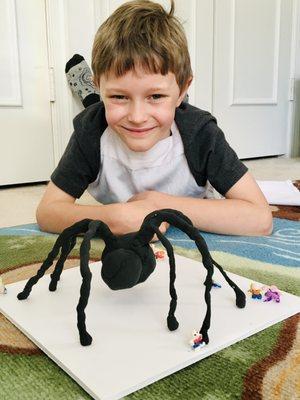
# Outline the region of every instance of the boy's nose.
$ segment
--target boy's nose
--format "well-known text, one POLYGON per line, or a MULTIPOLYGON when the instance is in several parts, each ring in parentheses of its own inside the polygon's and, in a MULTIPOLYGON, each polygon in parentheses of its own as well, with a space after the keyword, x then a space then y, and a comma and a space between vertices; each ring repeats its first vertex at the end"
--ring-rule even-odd
POLYGON ((147 113, 145 105, 144 106, 141 102, 133 101, 130 106, 128 114, 128 121, 137 124, 141 124, 147 121, 147 113))

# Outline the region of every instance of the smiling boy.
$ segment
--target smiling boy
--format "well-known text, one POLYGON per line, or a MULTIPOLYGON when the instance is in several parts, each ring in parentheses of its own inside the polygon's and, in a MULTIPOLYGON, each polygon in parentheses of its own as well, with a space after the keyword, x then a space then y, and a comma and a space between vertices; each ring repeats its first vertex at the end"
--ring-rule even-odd
MULTIPOLYGON (((211 232, 242 235, 261 235, 270 234, 272 229, 272 216, 265 198, 251 175, 230 147, 212 114, 182 102, 192 80, 192 73, 186 38, 182 27, 174 15, 174 1, 168 14, 158 3, 143 0, 129 2, 119 7, 100 27, 95 38, 92 55, 92 66, 95 84, 99 89, 102 101, 89 106, 74 119, 74 132, 37 209, 37 220, 42 230, 57 232, 84 218, 98 219, 106 222, 116 235, 138 230, 145 216, 156 209, 171 208, 179 210, 187 215, 199 229, 211 232), (92 206, 75 204, 76 198, 80 197, 86 189, 101 204, 92 206), (225 199, 205 199, 207 181, 223 195, 225 199)), ((160 230, 166 230, 165 224, 160 230)))
POLYGON ((180 105, 183 97, 179 92, 179 88, 173 73, 169 72, 165 75, 157 74, 145 73, 142 66, 136 66, 135 71, 129 71, 124 75, 120 77, 116 77, 112 74, 100 77, 100 85, 102 97, 105 105, 107 123, 112 130, 117 133, 119 137, 129 149, 135 152, 145 152, 149 150, 160 141, 169 138, 176 108, 180 105))

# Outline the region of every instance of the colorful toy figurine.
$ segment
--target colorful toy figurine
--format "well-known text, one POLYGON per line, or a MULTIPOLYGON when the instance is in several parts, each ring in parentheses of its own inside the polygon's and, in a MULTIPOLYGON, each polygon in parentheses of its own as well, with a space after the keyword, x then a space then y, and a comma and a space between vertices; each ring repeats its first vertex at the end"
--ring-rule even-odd
POLYGON ((155 254, 155 258, 159 260, 161 260, 165 259, 165 251, 163 250, 159 250, 154 253, 155 254))
POLYGON ((262 300, 262 289, 255 283, 251 283, 250 287, 251 288, 247 291, 251 293, 251 297, 254 299, 262 300))
POLYGON ((0 275, 0 294, 6 294, 7 292, 7 290, 4 285, 2 279, 0 275))
POLYGON ((199 330, 194 330, 193 333, 193 337, 190 341, 190 344, 193 350, 203 347, 206 344, 199 330))
POLYGON ((159 260, 164 260, 166 255, 165 251, 163 250, 158 250, 154 244, 152 244, 150 245, 154 253, 156 259, 159 260))
POLYGON ((175 312, 177 305, 177 294, 175 288, 176 273, 175 268, 175 258, 172 245, 166 237, 160 232, 159 227, 162 222, 166 222, 187 234, 195 243, 202 256, 202 263, 206 271, 204 299, 206 303, 206 313, 201 327, 199 331, 205 344, 209 342, 208 331, 210 327, 211 315, 211 301, 210 292, 213 284, 212 280, 215 266, 235 293, 237 307, 244 308, 246 303, 246 297, 243 291, 229 278, 224 270, 211 256, 206 243, 204 239, 188 217, 176 210, 170 209, 161 209, 153 212, 146 216, 139 231, 119 236, 115 236, 103 221, 86 219, 78 222, 67 228, 60 234, 48 256, 35 275, 29 279, 24 288, 17 296, 19 300, 27 299, 33 287, 52 264, 61 250, 61 254, 50 277, 49 291, 55 291, 66 260, 69 254, 74 247, 78 236, 84 233, 84 237, 80 249, 80 271, 82 278, 79 301, 77 307, 77 324, 81 345, 86 346, 92 344, 92 337, 87 331, 85 310, 89 299, 92 275, 89 265, 89 254, 92 237, 99 237, 104 240, 105 245, 101 258, 102 263, 101 276, 105 283, 113 290, 127 289, 145 281, 156 268, 156 259, 150 243, 155 234, 166 249, 169 260, 170 272, 170 278, 169 291, 171 299, 167 319, 167 326, 170 331, 176 330, 179 324, 175 316, 175 312))
POLYGON ((279 290, 275 285, 270 285, 272 286, 265 286, 264 285, 263 290, 265 290, 264 297, 264 302, 268 302, 272 300, 273 300, 278 303, 280 302, 280 296, 281 294, 279 290))

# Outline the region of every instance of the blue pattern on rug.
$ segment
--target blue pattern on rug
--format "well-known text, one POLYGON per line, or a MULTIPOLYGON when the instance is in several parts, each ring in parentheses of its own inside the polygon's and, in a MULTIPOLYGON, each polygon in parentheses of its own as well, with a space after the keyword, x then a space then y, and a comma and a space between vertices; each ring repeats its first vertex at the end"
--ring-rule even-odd
MULTIPOLYGON (((206 241, 210 251, 220 251, 264 262, 291 267, 300 267, 300 222, 275 218, 273 219, 274 225, 273 234, 269 236, 258 237, 238 236, 221 235, 206 233, 201 233, 206 241)), ((51 234, 40 231, 37 224, 28 224, 18 226, 0 229, 0 235, 8 235, 25 236, 34 235, 51 236, 51 234)), ((194 242, 190 240, 188 236, 174 227, 170 227, 166 235, 173 245, 190 249, 195 247, 194 242)))
MULTIPOLYGON (((259 237, 221 235, 206 233, 201 233, 206 241, 210 251, 220 251, 268 263, 292 267, 300 267, 300 222, 274 218, 273 221, 273 231, 272 235, 259 237)), ((183 233, 175 228, 171 227, 168 231, 166 235, 173 245, 188 248, 195 248, 195 244, 183 233)))
POLYGON ((15 226, 11 227, 3 228, 0 229, 0 236, 10 235, 15 236, 50 236, 54 234, 42 232, 39 228, 37 224, 33 223, 32 224, 28 224, 15 226))

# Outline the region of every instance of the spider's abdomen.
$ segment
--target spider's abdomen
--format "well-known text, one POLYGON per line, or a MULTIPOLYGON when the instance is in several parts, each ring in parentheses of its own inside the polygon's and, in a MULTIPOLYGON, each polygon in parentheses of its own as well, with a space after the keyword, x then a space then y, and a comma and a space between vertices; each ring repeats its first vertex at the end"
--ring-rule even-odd
POLYGON ((104 249, 102 256, 102 267, 101 276, 105 283, 113 290, 125 289, 133 287, 137 284, 145 281, 154 270, 156 265, 156 260, 153 251, 149 245, 144 245, 142 246, 134 247, 134 249, 128 248, 120 248, 112 250, 104 249))
POLYGON ((105 255, 102 260, 102 267, 101 274, 102 278, 107 285, 113 290, 125 289, 130 288, 136 285, 139 281, 141 275, 142 269, 142 264, 140 258, 133 252, 129 250, 123 249, 118 249, 110 252, 105 255))

